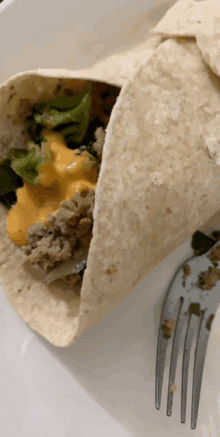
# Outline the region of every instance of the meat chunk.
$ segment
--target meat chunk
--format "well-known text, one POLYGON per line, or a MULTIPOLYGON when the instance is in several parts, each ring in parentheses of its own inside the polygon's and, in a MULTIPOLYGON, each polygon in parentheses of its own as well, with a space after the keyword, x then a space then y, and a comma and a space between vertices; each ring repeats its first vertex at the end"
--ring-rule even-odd
POLYGON ((47 269, 58 265, 58 263, 67 260, 73 256, 77 256, 77 251, 81 257, 82 252, 87 254, 92 236, 93 213, 95 194, 94 190, 89 190, 79 193, 78 191, 70 200, 62 202, 59 209, 56 213, 50 215, 45 223, 41 222, 33 224, 27 231, 27 238, 29 245, 22 247, 25 253, 28 261, 32 264, 38 265, 40 268, 47 269))

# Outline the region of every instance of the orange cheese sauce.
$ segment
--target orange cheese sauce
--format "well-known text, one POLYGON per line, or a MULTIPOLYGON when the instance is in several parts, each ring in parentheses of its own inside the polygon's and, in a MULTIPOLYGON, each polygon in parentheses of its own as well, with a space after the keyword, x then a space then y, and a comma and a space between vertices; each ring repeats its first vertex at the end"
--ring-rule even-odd
POLYGON ((44 135, 47 141, 47 147, 49 146, 52 159, 38 167, 39 177, 39 184, 35 186, 24 180, 24 186, 16 190, 17 197, 17 201, 16 205, 12 207, 7 216, 7 233, 10 239, 18 246, 23 246, 28 244, 26 237, 27 229, 33 224, 37 222, 45 222, 49 214, 55 212, 59 207, 61 202, 65 200, 69 200, 75 193, 90 189, 94 189, 98 178, 98 173, 95 167, 91 165, 88 155, 85 151, 80 155, 76 155, 76 150, 72 150, 68 149, 62 137, 58 134, 51 132, 45 132, 44 135))

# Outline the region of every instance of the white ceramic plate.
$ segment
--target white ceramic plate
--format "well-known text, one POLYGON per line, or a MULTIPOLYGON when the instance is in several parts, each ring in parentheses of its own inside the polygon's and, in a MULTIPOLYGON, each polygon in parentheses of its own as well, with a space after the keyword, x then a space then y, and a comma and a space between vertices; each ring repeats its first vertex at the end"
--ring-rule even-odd
MULTIPOLYGON (((20 436, 27 435, 72 436, 73 431, 80 436, 130 436, 138 436, 153 435, 157 437, 176 435, 200 437, 218 436, 220 405, 220 377, 219 373, 220 353, 220 324, 219 311, 214 319, 205 362, 198 423, 195 431, 190 430, 190 393, 187 414, 187 422, 184 426, 180 422, 180 389, 175 394, 172 417, 166 417, 166 405, 168 370, 168 362, 166 366, 161 411, 156 411, 154 405, 154 390, 156 339, 160 310, 162 301, 161 294, 165 288, 174 267, 189 251, 189 242, 187 242, 172 254, 139 284, 130 295, 97 325, 93 327, 69 348, 56 348, 31 331, 19 319, 7 302, 3 294, 0 294, 0 343, 2 354, 0 379, 1 389, 0 396, 2 408, 0 413, 1 423, 0 427, 7 437, 14 435, 20 436), (129 431, 116 424, 114 419, 129 431)), ((181 368, 179 362, 176 384, 180 387, 181 368)), ((192 377, 192 365, 190 375, 190 384, 192 377)))

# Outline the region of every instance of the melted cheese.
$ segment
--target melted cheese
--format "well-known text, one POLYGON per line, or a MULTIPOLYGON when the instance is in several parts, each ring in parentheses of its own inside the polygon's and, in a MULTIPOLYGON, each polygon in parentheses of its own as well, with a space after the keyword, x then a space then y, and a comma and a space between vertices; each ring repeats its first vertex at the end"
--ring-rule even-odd
POLYGON ((24 181, 24 186, 16 191, 17 197, 17 201, 16 205, 12 207, 7 216, 7 234, 12 241, 19 246, 28 245, 26 237, 27 229, 33 224, 37 222, 45 222, 49 214, 58 210, 61 202, 65 200, 69 200, 75 193, 90 189, 94 189, 98 178, 98 174, 96 168, 92 166, 87 153, 83 152, 81 155, 77 155, 76 151, 68 149, 62 137, 58 134, 50 132, 45 132, 44 136, 46 137, 52 159, 50 162, 45 163, 38 168, 39 174, 39 184, 36 186, 24 181))

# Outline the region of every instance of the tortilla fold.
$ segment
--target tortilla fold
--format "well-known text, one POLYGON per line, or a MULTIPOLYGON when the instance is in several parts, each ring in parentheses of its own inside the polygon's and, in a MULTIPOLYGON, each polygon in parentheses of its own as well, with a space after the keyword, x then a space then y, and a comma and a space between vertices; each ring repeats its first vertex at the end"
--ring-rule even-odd
POLYGON ((165 37, 175 36, 184 37, 195 37, 196 39, 197 45, 201 51, 204 60, 218 76, 220 73, 220 54, 219 45, 220 37, 219 33, 220 17, 220 4, 218 0, 178 0, 173 7, 169 9, 165 15, 161 20, 154 28, 150 30, 150 33, 154 35, 161 35, 165 37))

